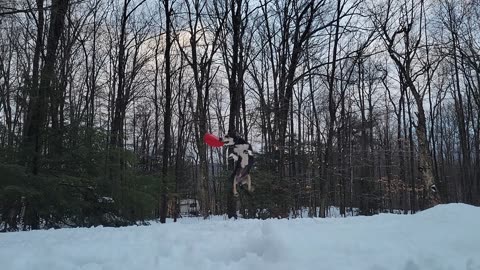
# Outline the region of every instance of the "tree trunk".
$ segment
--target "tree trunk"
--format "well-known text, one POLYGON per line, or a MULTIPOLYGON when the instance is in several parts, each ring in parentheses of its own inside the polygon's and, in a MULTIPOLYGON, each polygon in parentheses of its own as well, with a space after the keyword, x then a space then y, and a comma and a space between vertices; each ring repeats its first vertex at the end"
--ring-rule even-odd
MULTIPOLYGON (((64 27, 64 22, 69 0, 54 0, 52 3, 53 8, 52 8, 49 32, 47 37, 46 58, 41 74, 39 87, 38 88, 38 100, 34 102, 33 114, 32 119, 28 128, 28 137, 33 137, 34 149, 32 168, 31 167, 33 174, 37 174, 40 166, 39 161, 43 145, 43 131, 47 120, 48 96, 54 91, 54 86, 53 84, 55 76, 55 65, 58 43, 64 27)), ((38 1, 38 4, 43 5, 42 1, 38 1)))
POLYGON ((169 4, 169 0, 163 0, 166 17, 166 41, 165 54, 165 76, 166 80, 165 91, 165 102, 164 125, 164 139, 163 143, 162 166, 162 185, 161 197, 160 220, 161 224, 166 222, 167 208, 167 204, 168 200, 167 196, 168 192, 168 173, 171 141, 171 137, 170 133, 172 113, 171 102, 172 95, 171 88, 171 58, 170 56, 172 43, 171 36, 171 14, 173 10, 169 4))
POLYGON ((337 54, 339 41, 340 23, 340 18, 342 10, 341 7, 341 0, 337 0, 335 29, 333 44, 333 48, 331 53, 332 57, 332 63, 328 78, 328 107, 329 117, 325 155, 325 166, 323 167, 324 171, 322 174, 323 178, 323 182, 321 190, 320 209, 320 217, 325 217, 325 210, 331 182, 333 182, 333 172, 331 171, 333 167, 331 163, 333 162, 333 141, 336 113, 336 104, 334 95, 335 89, 335 79, 337 63, 337 54))
POLYGON ((32 75, 30 83, 30 96, 29 103, 27 107, 27 113, 24 130, 24 156, 25 162, 28 166, 30 171, 37 175, 38 172, 38 161, 40 153, 38 147, 39 140, 38 138, 40 130, 39 116, 40 102, 40 91, 38 86, 40 75, 40 57, 43 50, 44 14, 43 6, 44 2, 43 0, 37 0, 38 17, 37 20, 37 32, 35 48, 32 66, 32 75))

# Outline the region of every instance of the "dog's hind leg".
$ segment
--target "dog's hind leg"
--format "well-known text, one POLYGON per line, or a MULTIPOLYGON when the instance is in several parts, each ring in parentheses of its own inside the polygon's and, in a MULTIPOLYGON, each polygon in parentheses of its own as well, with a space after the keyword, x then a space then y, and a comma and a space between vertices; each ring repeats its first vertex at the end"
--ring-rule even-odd
POLYGON ((252 189, 251 182, 251 178, 249 174, 246 176, 247 178, 248 191, 250 192, 254 191, 252 189))
POLYGON ((239 194, 239 192, 238 194, 236 186, 237 184, 237 176, 234 177, 233 186, 233 194, 236 198, 239 194))

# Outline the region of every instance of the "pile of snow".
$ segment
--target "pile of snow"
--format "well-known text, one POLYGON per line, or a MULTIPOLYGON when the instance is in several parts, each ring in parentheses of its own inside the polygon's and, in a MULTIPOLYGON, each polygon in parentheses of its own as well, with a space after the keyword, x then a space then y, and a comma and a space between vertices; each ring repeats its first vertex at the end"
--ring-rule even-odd
POLYGON ((338 269, 342 270, 363 269, 376 270, 389 269, 402 270, 445 269, 480 270, 480 208, 461 204, 450 204, 439 206, 414 215, 401 215, 383 214, 371 217, 355 217, 331 219, 259 220, 219 220, 183 219, 180 223, 156 224, 149 226, 114 228, 86 228, 10 233, 0 234, 0 269, 11 270, 81 270, 160 270, 175 269, 179 270, 258 269, 286 270, 291 269, 338 269))

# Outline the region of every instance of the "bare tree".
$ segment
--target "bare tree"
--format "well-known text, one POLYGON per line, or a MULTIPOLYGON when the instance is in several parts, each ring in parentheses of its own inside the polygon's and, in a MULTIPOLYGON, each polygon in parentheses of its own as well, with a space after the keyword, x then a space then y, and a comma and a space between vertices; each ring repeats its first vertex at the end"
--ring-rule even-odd
MULTIPOLYGON (((220 34, 223 29, 226 18, 226 13, 220 12, 219 2, 214 2, 210 5, 204 1, 191 1, 189 0, 184 2, 187 10, 187 24, 185 28, 177 27, 175 37, 178 46, 185 60, 192 71, 196 93, 196 103, 193 110, 195 123, 195 140, 199 155, 200 161, 200 174, 199 189, 200 193, 202 214, 206 217, 211 209, 208 178, 209 180, 207 150, 202 138, 208 130, 208 121, 207 117, 208 113, 210 98, 210 92, 213 80, 218 70, 215 66, 214 58, 220 46, 219 40, 220 34), (185 31, 189 40, 189 50, 186 49, 187 44, 183 43, 183 37, 180 31, 185 31), (217 14, 211 17, 205 16, 206 10, 208 14, 217 14)), ((193 96, 190 94, 189 99, 193 100, 193 96)))
MULTIPOLYGON (((416 133, 418 141, 419 155, 419 164, 418 169, 428 195, 427 202, 430 206, 439 202, 437 189, 434 177, 427 133, 427 127, 426 116, 423 102, 427 88, 424 85, 421 89, 417 85, 417 81, 423 76, 430 72, 434 69, 431 63, 425 63, 421 61, 420 51, 423 44, 422 31, 425 26, 423 20, 424 12, 423 14, 424 5, 423 1, 405 1, 398 3, 388 0, 385 4, 383 9, 374 11, 372 18, 374 23, 381 35, 388 53, 398 69, 401 77, 413 96, 417 109, 416 117, 417 115, 416 133), (398 25, 394 22, 393 18, 399 18, 398 25)), ((426 84, 430 84, 429 80, 426 84)))
MULTIPOLYGON (((48 97, 55 91, 52 85, 55 74, 55 62, 59 40, 64 28, 64 22, 69 0, 65 1, 54 1, 51 16, 46 46, 46 59, 43 68, 41 69, 40 82, 37 87, 35 82, 31 85, 34 93, 31 98, 30 109, 30 116, 28 116, 29 121, 26 127, 26 138, 25 145, 33 145, 33 159, 31 165, 31 169, 34 174, 37 174, 40 166, 39 161, 43 145, 43 140, 42 135, 47 119, 48 97)), ((43 1, 36 1, 39 9, 39 23, 37 33, 41 36, 43 35, 43 25, 41 25, 43 18, 43 1)), ((43 39, 40 37, 37 40, 37 45, 35 55, 39 57, 43 39)), ((32 80, 36 81, 35 73, 32 80)))

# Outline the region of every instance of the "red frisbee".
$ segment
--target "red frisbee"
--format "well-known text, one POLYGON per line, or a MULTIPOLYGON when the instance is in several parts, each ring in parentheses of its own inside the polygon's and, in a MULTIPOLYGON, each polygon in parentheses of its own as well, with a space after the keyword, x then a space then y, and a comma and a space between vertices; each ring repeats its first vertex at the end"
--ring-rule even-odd
POLYGON ((206 133, 204 136, 204 140, 206 144, 212 147, 221 147, 225 144, 223 142, 219 140, 219 138, 212 134, 206 133))

